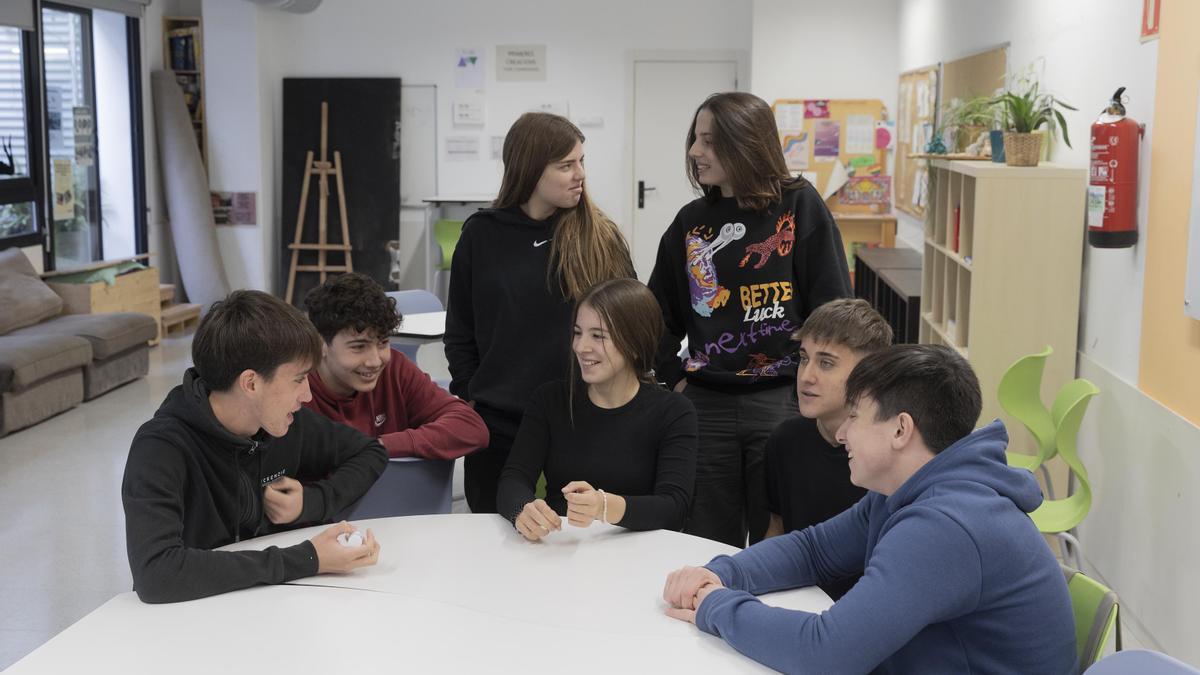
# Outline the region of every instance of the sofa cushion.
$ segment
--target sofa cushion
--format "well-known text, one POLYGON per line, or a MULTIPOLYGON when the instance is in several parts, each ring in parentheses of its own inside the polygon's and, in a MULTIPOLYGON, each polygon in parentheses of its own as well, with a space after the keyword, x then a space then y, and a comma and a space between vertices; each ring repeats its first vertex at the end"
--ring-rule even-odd
POLYGON ((139 345, 146 346, 147 342, 157 337, 157 324, 153 318, 144 314, 123 312, 99 314, 67 314, 15 331, 10 335, 68 335, 82 337, 90 341, 94 360, 104 360, 139 345))
POLYGON ((92 347, 86 339, 73 336, 46 335, 42 336, 0 336, 0 391, 12 391, 24 389, 51 376, 90 364, 92 359, 92 347))
POLYGON ((0 315, 0 336, 17 329, 34 324, 44 319, 58 315, 61 311, 63 302, 38 276, 32 265, 20 248, 14 247, 0 251, 0 306, 6 309, 0 315))

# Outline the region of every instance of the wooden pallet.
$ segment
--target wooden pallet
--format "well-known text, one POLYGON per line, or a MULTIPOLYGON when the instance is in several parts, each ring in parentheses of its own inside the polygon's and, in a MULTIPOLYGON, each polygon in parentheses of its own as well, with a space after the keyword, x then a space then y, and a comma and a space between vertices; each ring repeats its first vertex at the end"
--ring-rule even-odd
POLYGON ((178 329, 182 335, 199 325, 201 310, 201 305, 189 303, 185 304, 172 304, 162 310, 162 326, 164 336, 169 336, 173 330, 178 329))

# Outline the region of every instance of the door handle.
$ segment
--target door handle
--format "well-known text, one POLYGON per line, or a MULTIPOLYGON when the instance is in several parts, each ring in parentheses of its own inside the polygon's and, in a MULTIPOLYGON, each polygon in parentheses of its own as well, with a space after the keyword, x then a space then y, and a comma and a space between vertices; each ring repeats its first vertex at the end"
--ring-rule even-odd
POLYGON ((645 181, 639 180, 638 183, 638 208, 644 208, 644 203, 645 193, 647 192, 656 190, 656 187, 648 187, 645 185, 645 181))

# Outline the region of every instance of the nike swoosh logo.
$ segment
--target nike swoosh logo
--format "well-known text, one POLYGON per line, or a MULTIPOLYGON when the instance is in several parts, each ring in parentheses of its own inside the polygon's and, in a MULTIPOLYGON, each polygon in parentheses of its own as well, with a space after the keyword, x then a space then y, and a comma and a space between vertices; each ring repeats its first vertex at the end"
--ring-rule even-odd
POLYGON ((534 241, 533 244, 534 247, 539 247, 549 242, 550 240, 548 239, 546 240, 538 241, 534 241))

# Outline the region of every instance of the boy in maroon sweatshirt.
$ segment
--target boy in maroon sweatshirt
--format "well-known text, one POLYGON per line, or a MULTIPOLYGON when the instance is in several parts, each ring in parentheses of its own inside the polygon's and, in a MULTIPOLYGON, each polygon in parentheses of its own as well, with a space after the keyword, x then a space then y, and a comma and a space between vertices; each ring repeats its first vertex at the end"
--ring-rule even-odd
POLYGON ((380 440, 390 456, 453 460, 488 445, 489 435, 483 420, 464 402, 440 388, 408 358, 390 347, 389 336, 400 318, 394 302, 374 280, 361 274, 349 273, 331 279, 309 292, 305 299, 308 316, 324 340, 323 360, 308 375, 313 398, 304 406, 380 440))

